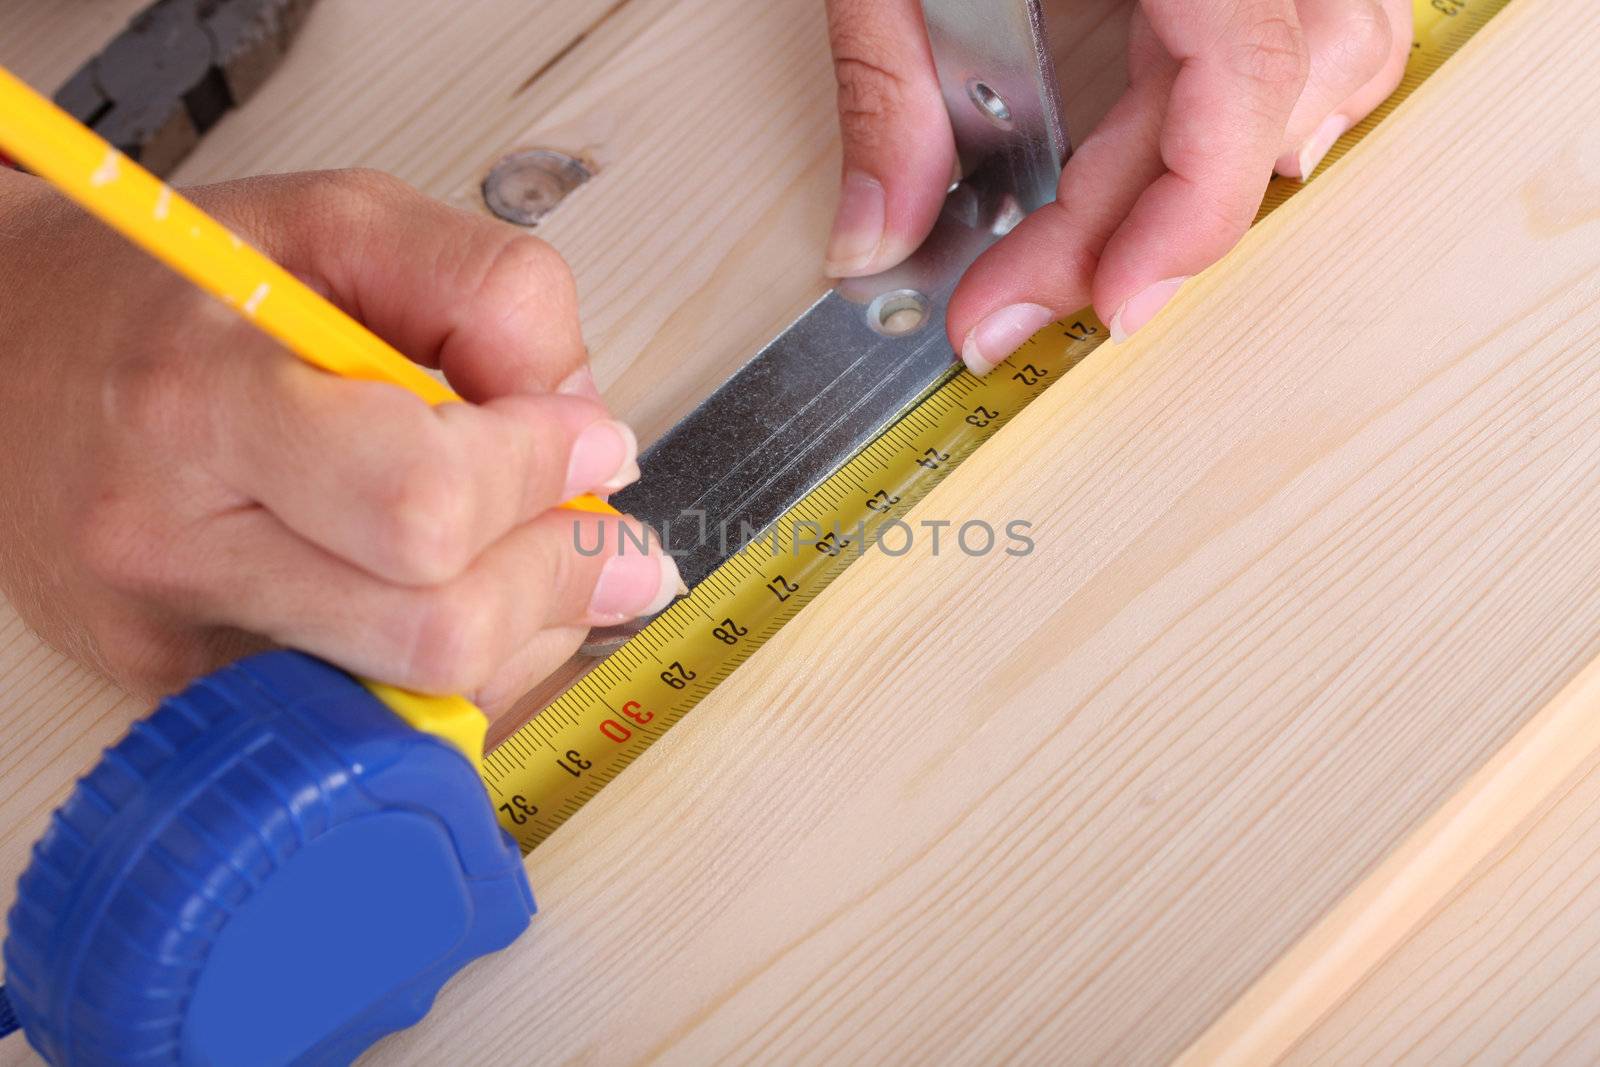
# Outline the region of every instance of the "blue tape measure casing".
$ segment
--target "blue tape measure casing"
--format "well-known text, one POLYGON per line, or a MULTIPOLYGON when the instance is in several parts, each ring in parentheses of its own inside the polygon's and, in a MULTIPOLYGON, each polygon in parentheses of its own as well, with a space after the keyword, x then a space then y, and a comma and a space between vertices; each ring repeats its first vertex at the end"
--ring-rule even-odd
POLYGON ((534 906, 517 846, 497 825, 478 772, 452 746, 413 730, 349 676, 299 653, 275 652, 250 658, 196 683, 132 727, 56 811, 19 884, 3 951, 9 997, 32 1045, 53 1064, 260 1064, 348 1062, 382 1035, 420 1020, 442 984, 469 960, 509 944, 528 925, 534 906))

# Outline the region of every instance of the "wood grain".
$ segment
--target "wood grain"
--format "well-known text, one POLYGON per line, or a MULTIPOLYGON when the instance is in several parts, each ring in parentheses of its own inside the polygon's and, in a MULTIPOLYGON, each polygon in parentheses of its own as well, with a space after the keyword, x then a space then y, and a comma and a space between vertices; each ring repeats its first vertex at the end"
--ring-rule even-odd
MULTIPOLYGON (((1600 757, 1591 752, 1581 769, 1565 781, 1552 782, 1547 804, 1474 870, 1428 922, 1418 930, 1341 1005, 1291 1049, 1284 1062, 1295 1066, 1377 1062, 1413 1065, 1468 1061, 1501 1064, 1592 1064, 1600 1059, 1600 798, 1600 757)), ((1594 664, 1581 680, 1600 688, 1600 664, 1594 664)), ((1600 693, 1587 699, 1590 717, 1600 717, 1600 693)))
POLYGON ((1594 661, 1543 708, 1453 794, 1421 826, 1290 948, 1177 1059, 1178 1067, 1278 1063, 1325 1016, 1345 999, 1493 856, 1500 846, 1551 805, 1553 794, 1600 758, 1600 660, 1594 661))
POLYGON ((550 1060, 1163 1062, 1185 1046, 1249 981, 1598 652, 1600 547, 1586 530, 1600 484, 1600 454, 1587 432, 1600 414, 1594 106, 1568 93, 1600 28, 1589 14, 1557 29, 1516 8, 1381 134, 1188 294, 1147 338, 1097 355, 928 501, 923 516, 1033 517, 1041 549, 1022 561, 915 554, 867 561, 530 862, 547 911, 538 934, 447 989, 435 1019, 383 1047, 376 1061, 429 1062, 468 1046, 488 1062, 513 1062, 534 1048, 550 1060))
MULTIPOLYGON (((1038 549, 1020 559, 929 551, 865 560, 529 861, 543 913, 530 936, 451 983, 427 1022, 375 1049, 373 1063, 825 1061, 1159 1063, 1170 1059, 1600 651, 1600 542, 1591 529, 1600 488, 1600 138, 1600 11, 1569 2, 1558 20, 1526 2, 1514 6, 1375 136, 1253 235, 1133 344, 1100 350, 929 498, 916 518, 1031 520, 1038 549)), ((811 0, 630 2, 585 22, 575 4, 468 1, 457 24, 410 0, 374 24, 360 0, 324 0, 283 74, 214 133, 182 172, 191 181, 267 169, 374 162, 465 204, 480 170, 510 146, 535 143, 591 152, 602 170, 543 230, 576 264, 600 376, 617 408, 654 433, 813 294, 837 161, 821 17, 811 0)), ((137 710, 33 642, 7 614, 0 629, 0 901, 52 802, 137 710)), ((1369 1011, 1302 1050, 1383 1048, 1369 1011)), ((1470 1045, 1442 1030, 1434 1062, 1470 1045)), ((1582 1007, 1554 1023, 1585 1026, 1582 1007)))

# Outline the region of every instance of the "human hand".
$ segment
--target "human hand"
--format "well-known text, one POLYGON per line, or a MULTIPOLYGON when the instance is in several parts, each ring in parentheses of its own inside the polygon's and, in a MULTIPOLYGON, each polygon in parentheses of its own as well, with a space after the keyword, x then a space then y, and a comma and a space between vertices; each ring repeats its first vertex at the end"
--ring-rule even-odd
POLYGON ((166 691, 265 640, 306 650, 368 677, 423 691, 468 693, 489 711, 506 707, 574 651, 589 628, 659 611, 680 586, 676 567, 633 521, 555 509, 574 494, 612 491, 637 478, 636 443, 629 428, 611 419, 590 377, 570 271, 549 246, 508 226, 446 207, 377 172, 348 171, 254 179, 193 190, 199 204, 419 363, 440 369, 469 403, 432 407, 394 385, 340 379, 312 368, 31 178, 0 171, 0 362, 0 587, 40 634, 145 696, 166 691))
MULTIPOLYGON (((1272 171, 1304 180, 1340 135, 1379 104, 1399 83, 1411 45, 1412 0, 1140 0, 1134 8, 1129 42, 1129 84, 1124 94, 1066 163, 1054 202, 1035 212, 978 259, 956 289, 948 309, 949 339, 974 373, 985 374, 1040 328, 1091 303, 1118 342, 1146 324, 1189 278, 1220 258, 1248 229, 1272 171)), ((828 250, 828 270, 836 276, 862 276, 893 267, 920 244, 936 220, 956 159, 918 0, 827 0, 844 146, 843 192, 828 250)))

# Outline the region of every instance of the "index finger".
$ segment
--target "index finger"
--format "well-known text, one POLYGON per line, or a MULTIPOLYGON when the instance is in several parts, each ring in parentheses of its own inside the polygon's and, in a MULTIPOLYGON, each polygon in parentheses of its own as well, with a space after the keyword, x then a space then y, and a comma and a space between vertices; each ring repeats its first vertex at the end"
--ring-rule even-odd
POLYGON ((1236 243, 1251 223, 1279 152, 1287 123, 1305 82, 1309 60, 1293 0, 1143 0, 1143 7, 1158 38, 1179 64, 1159 142, 1165 170, 1144 192, 1105 247, 1093 285, 1094 304, 1119 340, 1145 323, 1186 279, 1217 260, 1236 243))

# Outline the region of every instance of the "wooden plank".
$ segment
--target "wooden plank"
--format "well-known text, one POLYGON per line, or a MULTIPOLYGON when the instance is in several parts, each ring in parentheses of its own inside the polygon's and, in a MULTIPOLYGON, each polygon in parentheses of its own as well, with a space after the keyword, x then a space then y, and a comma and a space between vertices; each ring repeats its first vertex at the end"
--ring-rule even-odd
MULTIPOLYGON (((451 984, 428 1022, 380 1048, 374 1062, 669 1059, 902 1059, 1157 1062, 1172 1056, 1600 649, 1600 547, 1589 532, 1600 472, 1590 429, 1600 413, 1595 182, 1597 13, 1572 5, 1564 25, 1515 7, 1376 138, 1188 292, 1147 338, 1093 357, 927 502, 919 518, 1032 519, 1039 548, 1021 560, 928 552, 864 562, 529 862, 544 911, 534 934, 451 984)), ((406 98, 383 134, 348 119, 372 106, 331 87, 366 78, 395 94, 424 83, 459 106, 451 73, 479 57, 446 25, 402 50, 386 35, 421 9, 364 34, 341 20, 316 71, 328 95, 266 103, 304 87, 279 79, 220 129, 185 169, 192 180, 262 169, 384 160, 434 192, 465 194, 479 169, 520 138, 615 153, 545 231, 577 264, 601 375, 621 409, 656 430, 700 387, 813 294, 835 163, 819 14, 809 0, 757 5, 629 3, 547 71, 492 135, 425 95, 406 98), (316 116, 316 152, 278 126, 285 106, 316 116), (750 70, 765 111, 726 91, 750 70), (682 371, 664 353, 708 360, 682 371)), ((0 771, 0 883, 9 888, 48 805, 135 710, 34 644, 11 621, 0 640, 0 771), (39 731, 39 716, 77 705, 61 730, 39 731)))
POLYGON ((480 1060, 735 1061, 1166 1062, 1600 651, 1600 547, 1589 528, 1600 487, 1600 401, 1597 200, 1588 162, 1600 148, 1600 106, 1581 93, 1600 19, 1573 6, 1559 24, 1520 4, 1318 188, 1252 236, 1230 264, 1197 283, 1146 338, 1094 357, 928 500, 923 518, 1033 518, 1040 548, 1022 560, 914 553, 866 561, 530 861, 546 912, 535 935, 452 985, 429 1023, 386 1044, 377 1062, 431 1062, 467 1048, 480 1060))
POLYGON ((660 4, 644 0, 462 0, 449 4, 402 0, 375 5, 363 0, 319 0, 301 37, 271 81, 250 104, 248 118, 231 117, 212 132, 178 177, 184 182, 206 182, 256 173, 360 165, 386 170, 437 196, 458 183, 463 163, 494 151, 503 143, 505 123, 525 124, 541 103, 529 94, 541 80, 538 76, 590 34, 606 26, 644 32, 660 4))
MULTIPOLYGON (((1322 1018, 1339 1005, 1470 878, 1478 875, 1505 843, 1550 806, 1579 773, 1600 763, 1600 663, 1597 659, 1521 729, 1411 836, 1281 957, 1177 1061, 1184 1067, 1220 1064, 1246 1065, 1277 1062, 1300 1043, 1322 1018)), ((1405 995, 1389 1005, 1394 1014, 1424 1014, 1428 1008, 1405 995)), ((1600 1049, 1599 1031, 1590 1037, 1588 1063, 1600 1049)), ((1467 1059, 1458 1048, 1447 1058, 1457 1062, 1467 1059)), ((1301 1059, 1315 1058, 1301 1048, 1301 1059)))
MULTIPOLYGON (((1600 1061, 1600 800, 1600 761, 1592 753, 1578 773, 1554 786, 1544 810, 1510 836, 1470 874, 1440 910, 1290 1051, 1284 1062, 1295 1065, 1385 1062, 1412 1065, 1477 1062, 1587 1065, 1600 1061)), ((1600 694, 1591 694, 1588 715, 1600 712, 1600 694)), ((1600 671, 1592 667, 1585 680, 1596 685, 1600 671)))

